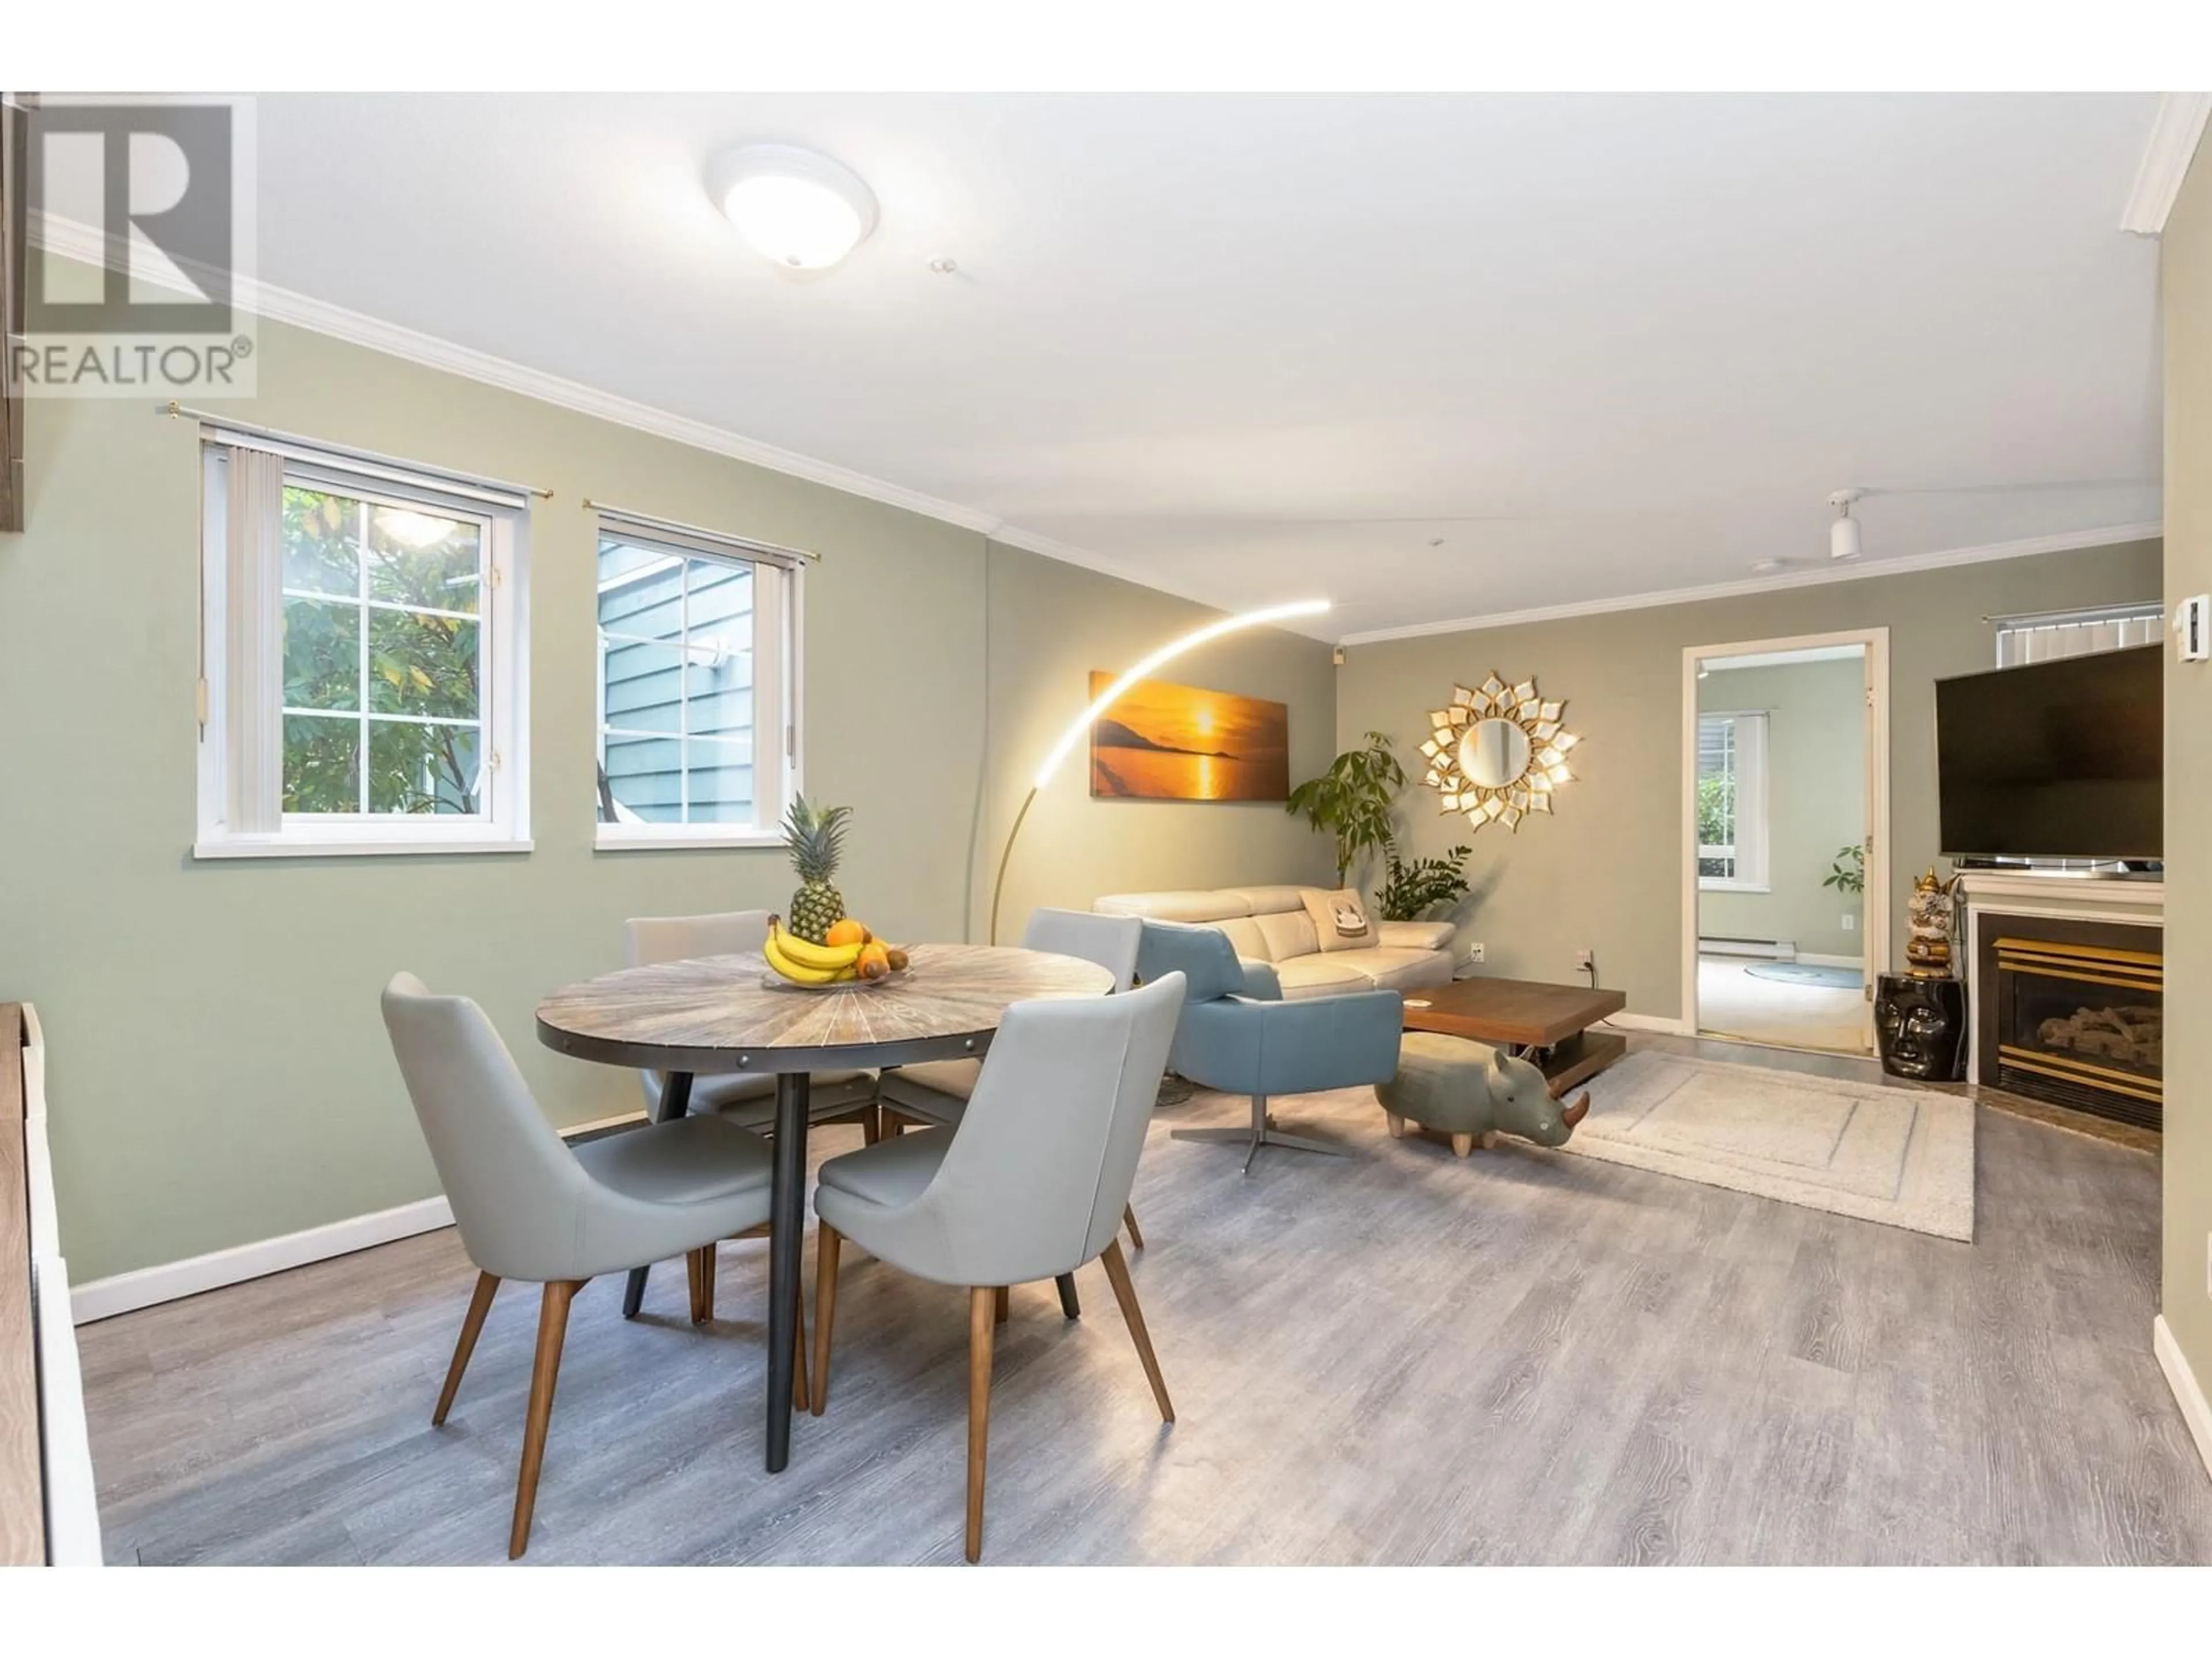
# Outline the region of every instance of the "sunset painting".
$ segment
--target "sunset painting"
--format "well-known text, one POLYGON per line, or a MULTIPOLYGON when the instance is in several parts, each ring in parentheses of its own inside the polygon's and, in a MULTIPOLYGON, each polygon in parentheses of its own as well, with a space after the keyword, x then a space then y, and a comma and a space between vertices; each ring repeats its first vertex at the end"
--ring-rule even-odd
MULTIPOLYGON (((1127 690, 1091 728, 1091 794, 1097 798, 1136 798, 1201 801, 1282 801, 1289 795, 1287 708, 1282 703, 1155 681, 1144 681, 1127 690)), ((1101 696, 1116 677, 1096 671, 1091 675, 1091 697, 1101 696)))

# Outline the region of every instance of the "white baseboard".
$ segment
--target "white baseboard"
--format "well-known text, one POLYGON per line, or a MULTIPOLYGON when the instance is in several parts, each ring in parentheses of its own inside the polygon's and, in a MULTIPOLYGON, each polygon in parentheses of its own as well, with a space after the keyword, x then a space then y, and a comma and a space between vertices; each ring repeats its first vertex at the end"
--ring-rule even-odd
POLYGON ((1863 969, 1864 960, 1861 956, 1807 952, 1799 951, 1794 960, 1799 963, 1843 968, 1863 969))
POLYGON ((276 1237, 74 1285, 70 1291, 73 1322, 79 1325, 452 1225, 449 1201, 442 1195, 276 1237))
POLYGON ((1607 1017, 1606 1024, 1622 1029, 1676 1035, 1691 1035, 1690 1029, 1680 1018, 1655 1016, 1626 1012, 1619 1012, 1607 1017))
POLYGON ((2212 1475, 2212 1407, 2161 1314, 2154 1322, 2154 1352, 2176 1399, 2208 1474, 2212 1475))
POLYGON ((1737 958, 1788 961, 1799 959, 1794 940, 1775 940, 1701 937, 1698 941, 1698 953, 1702 956, 1737 958))

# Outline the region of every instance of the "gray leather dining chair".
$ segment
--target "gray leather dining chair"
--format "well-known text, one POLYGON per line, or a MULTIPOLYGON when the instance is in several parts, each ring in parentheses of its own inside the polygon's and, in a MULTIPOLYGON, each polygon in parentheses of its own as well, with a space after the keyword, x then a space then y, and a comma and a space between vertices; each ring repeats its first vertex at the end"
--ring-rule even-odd
MULTIPOLYGON (((678 916, 631 918, 625 922, 626 966, 637 967, 714 956, 759 954, 766 939, 769 913, 763 909, 678 916)), ((711 1112, 757 1135, 772 1135, 775 1079, 773 1074, 738 1073, 696 1076, 681 1107, 669 1099, 666 1076, 656 1070, 639 1073, 647 1118, 657 1122, 672 1116, 711 1112)), ((808 1123, 859 1123, 866 1144, 872 1144, 879 1133, 875 1077, 866 1070, 840 1070, 812 1074, 808 1123)), ((713 1317, 716 1253, 710 1250, 690 1265, 694 1322, 713 1317)), ((648 1268, 639 1268, 624 1292, 624 1317, 635 1317, 641 1307, 648 1268)))
MULTIPOLYGON (((1114 992, 1127 992, 1133 981, 1144 927, 1139 918, 1042 908, 1034 910, 1024 932, 1024 948, 1087 959, 1114 974, 1114 992)), ((878 1080, 878 1099, 887 1115, 884 1127, 896 1133, 905 1121, 945 1127, 957 1126, 976 1084, 981 1061, 956 1059, 902 1066, 884 1072, 878 1080)), ((1133 1249, 1145 1249, 1145 1240, 1132 1206, 1124 1210, 1123 1223, 1133 1249)), ((1065 1314, 1072 1319, 1080 1314, 1072 1279, 1059 1285, 1065 1314)))
POLYGON ((1006 1286, 1065 1275, 1096 1258, 1103 1264, 1165 1423, 1175 1416, 1115 1233, 1135 1173, 1182 1002, 1184 978, 1174 973, 1126 995, 1017 1003, 1004 1016, 957 1129, 932 1127, 827 1161, 818 1171, 815 1413, 825 1405, 841 1241, 848 1237, 880 1261, 929 1280, 969 1287, 969 1400, 965 1557, 980 1559, 994 1332, 1006 1286))
MULTIPOLYGON (((571 1147, 543 1116, 510 1054, 480 1008, 467 998, 434 994, 412 974, 398 974, 380 999, 391 1044, 477 1280, 432 1422, 445 1422, 499 1285, 507 1279, 544 1285, 509 1555, 521 1556, 528 1540, 570 1303, 591 1278, 681 1255, 696 1261, 721 1238, 765 1225, 770 1215, 771 1155, 760 1139, 715 1116, 689 1118, 634 1129, 571 1147)), ((801 1329, 794 1395, 806 1404, 805 1340, 801 1329)))

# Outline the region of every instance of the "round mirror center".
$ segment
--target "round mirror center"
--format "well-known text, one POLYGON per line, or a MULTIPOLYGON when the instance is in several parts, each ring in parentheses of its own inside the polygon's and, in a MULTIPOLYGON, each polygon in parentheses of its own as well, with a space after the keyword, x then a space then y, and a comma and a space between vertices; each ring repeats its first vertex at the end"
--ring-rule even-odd
POLYGON ((1480 788, 1505 788, 1517 782, 1527 770, 1531 753, 1529 738, 1524 729, 1514 721, 1501 717, 1478 720, 1469 726, 1462 738, 1458 753, 1460 768, 1468 779, 1480 788))

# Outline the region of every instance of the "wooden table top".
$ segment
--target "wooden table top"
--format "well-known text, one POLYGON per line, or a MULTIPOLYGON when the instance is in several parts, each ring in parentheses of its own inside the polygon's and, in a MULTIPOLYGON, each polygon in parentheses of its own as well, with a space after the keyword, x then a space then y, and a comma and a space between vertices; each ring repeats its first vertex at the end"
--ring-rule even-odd
POLYGON ((1487 1042, 1546 1046, 1554 1045, 1626 1007, 1625 992, 1497 977, 1476 977, 1455 981, 1443 987, 1421 988, 1407 992, 1406 1028, 1464 1036, 1487 1042), (1431 1006, 1417 1008, 1413 1004, 1423 1000, 1431 1006))
POLYGON ((908 971, 882 981, 811 989, 776 980, 761 955, 713 957, 625 969, 557 990, 539 1004, 537 1024, 541 1042, 560 1052, 596 1061, 694 1073, 801 1072, 908 1063, 983 1053, 1008 1006, 1027 1000, 1104 994, 1114 984, 1109 970, 1080 958, 1010 947, 924 944, 912 948, 908 971))

